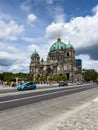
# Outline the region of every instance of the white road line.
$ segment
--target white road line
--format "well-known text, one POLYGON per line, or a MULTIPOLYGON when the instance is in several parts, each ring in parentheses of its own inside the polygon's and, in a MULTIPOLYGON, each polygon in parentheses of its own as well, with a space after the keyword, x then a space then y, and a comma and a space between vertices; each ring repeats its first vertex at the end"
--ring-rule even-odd
MULTIPOLYGON (((71 91, 69 90, 63 90, 59 91, 50 93, 46 93, 44 94, 38 95, 27 97, 16 99, 9 100, 7 101, 1 101, 0 104, 5 103, 16 101, 22 100, 29 99, 37 97, 42 97, 42 96, 54 94, 67 91, 71 91)), ((70 90, 74 90, 74 86, 73 88, 70 90)), ((81 88, 80 86, 79 88, 81 88)))
MULTIPOLYGON (((13 93, 13 92, 8 93, 4 93, 0 94, 0 97, 3 97, 13 95, 17 95, 21 94, 32 93, 42 91, 49 90, 53 90, 58 89, 58 90, 65 87, 64 85, 64 87, 60 87, 56 86, 57 87, 49 88, 39 89, 27 91, 17 91, 13 93)), ((72 88, 76 87, 80 87, 86 85, 88 86, 92 84, 84 84, 82 85, 78 85, 70 86, 66 86, 66 88, 69 88, 72 87, 70 88, 74 87, 72 88)))
MULTIPOLYGON (((39 97, 43 97, 42 96, 54 94, 67 91, 68 90, 63 90, 59 91, 50 93, 46 93, 44 94, 38 95, 27 97, 16 99, 14 99, 6 101, 1 101, 0 104, 5 103, 16 101, 28 99, 39 97)), ((72 90, 75 88, 71 89, 72 90)), ((70 91, 69 89, 68 91, 70 91)))

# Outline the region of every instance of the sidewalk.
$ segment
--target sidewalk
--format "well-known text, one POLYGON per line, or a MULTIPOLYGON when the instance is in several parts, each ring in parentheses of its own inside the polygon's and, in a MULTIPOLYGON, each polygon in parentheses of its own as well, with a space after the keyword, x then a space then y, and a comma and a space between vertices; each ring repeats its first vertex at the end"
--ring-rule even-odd
POLYGON ((70 113, 70 114, 66 119, 66 120, 60 122, 56 125, 54 129, 48 129, 51 130, 98 130, 98 98, 96 98, 96 99, 92 101, 84 106, 82 106, 79 110, 75 111, 73 112, 75 113, 70 113))

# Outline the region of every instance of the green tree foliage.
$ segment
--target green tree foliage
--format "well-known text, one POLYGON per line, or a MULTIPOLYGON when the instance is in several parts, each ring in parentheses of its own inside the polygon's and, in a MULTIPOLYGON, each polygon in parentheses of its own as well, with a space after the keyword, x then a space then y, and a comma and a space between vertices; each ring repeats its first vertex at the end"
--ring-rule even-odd
POLYGON ((84 72, 84 79, 87 81, 92 81, 90 80, 94 81, 97 80, 98 76, 98 73, 94 70, 88 70, 84 72))
POLYGON ((62 80, 65 81, 66 79, 66 75, 64 74, 58 74, 56 75, 51 76, 48 78, 52 81, 57 81, 58 82, 62 80))
POLYGON ((38 83, 39 83, 40 79, 40 78, 39 74, 38 76, 36 76, 34 81, 38 83))
POLYGON ((44 75, 40 76, 40 81, 42 82, 46 80, 46 76, 42 76, 44 75))
POLYGON ((28 81, 32 81, 32 76, 29 75, 31 74, 21 73, 22 72, 14 74, 10 72, 5 72, 0 74, 0 79, 3 81, 15 81, 17 77, 18 79, 18 80, 22 81, 22 80, 26 81, 24 80, 28 81))
POLYGON ((0 76, 0 80, 2 80, 3 82, 4 76, 1 72, 0 76))
POLYGON ((34 80, 34 81, 38 83, 42 82, 47 81, 47 77, 45 75, 39 76, 41 75, 37 75, 34 80))
POLYGON ((3 75, 3 81, 12 81, 14 77, 14 74, 10 72, 4 72, 3 75))
POLYGON ((60 82, 58 81, 64 80, 65 82, 66 78, 66 75, 64 74, 51 75, 49 76, 44 75, 40 76, 41 75, 36 76, 34 80, 30 74, 22 73, 22 72, 14 74, 15 73, 7 72, 3 72, 5 73, 1 73, 0 76, 0 80, 5 81, 16 81, 17 78, 19 82, 20 81, 31 81, 35 80, 35 82, 43 82, 48 80, 51 81, 55 81, 60 82))

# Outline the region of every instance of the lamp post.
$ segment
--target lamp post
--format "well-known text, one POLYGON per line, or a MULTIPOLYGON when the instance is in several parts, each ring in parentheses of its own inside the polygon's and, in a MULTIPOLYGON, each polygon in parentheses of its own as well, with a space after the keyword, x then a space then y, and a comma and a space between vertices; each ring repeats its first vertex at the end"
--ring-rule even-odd
POLYGON ((71 65, 72 67, 71 66, 72 70, 71 68, 72 71, 72 84, 74 82, 74 78, 73 71, 73 64, 71 65))

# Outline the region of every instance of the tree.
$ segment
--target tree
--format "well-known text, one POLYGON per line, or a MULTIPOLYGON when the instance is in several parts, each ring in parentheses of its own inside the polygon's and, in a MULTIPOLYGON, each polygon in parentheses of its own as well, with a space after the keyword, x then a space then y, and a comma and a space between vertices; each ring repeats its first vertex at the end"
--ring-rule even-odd
POLYGON ((97 80, 98 74, 95 70, 86 70, 84 73, 84 79, 87 81, 92 81, 90 80, 94 81, 97 80))
POLYGON ((42 75, 41 77, 40 75, 40 81, 42 82, 46 80, 46 76, 42 75))
POLYGON ((65 81, 66 79, 66 75, 64 74, 57 74, 52 76, 51 76, 48 78, 52 81, 57 81, 58 82, 62 80, 65 81))
POLYGON ((24 81, 22 80, 27 81, 32 81, 32 76, 30 74, 22 73, 22 72, 14 74, 14 73, 9 72, 5 72, 0 74, 0 79, 3 81, 12 81, 16 80, 17 77, 19 81, 24 81))
POLYGON ((0 76, 0 80, 3 81, 4 77, 4 76, 1 72, 0 76))

